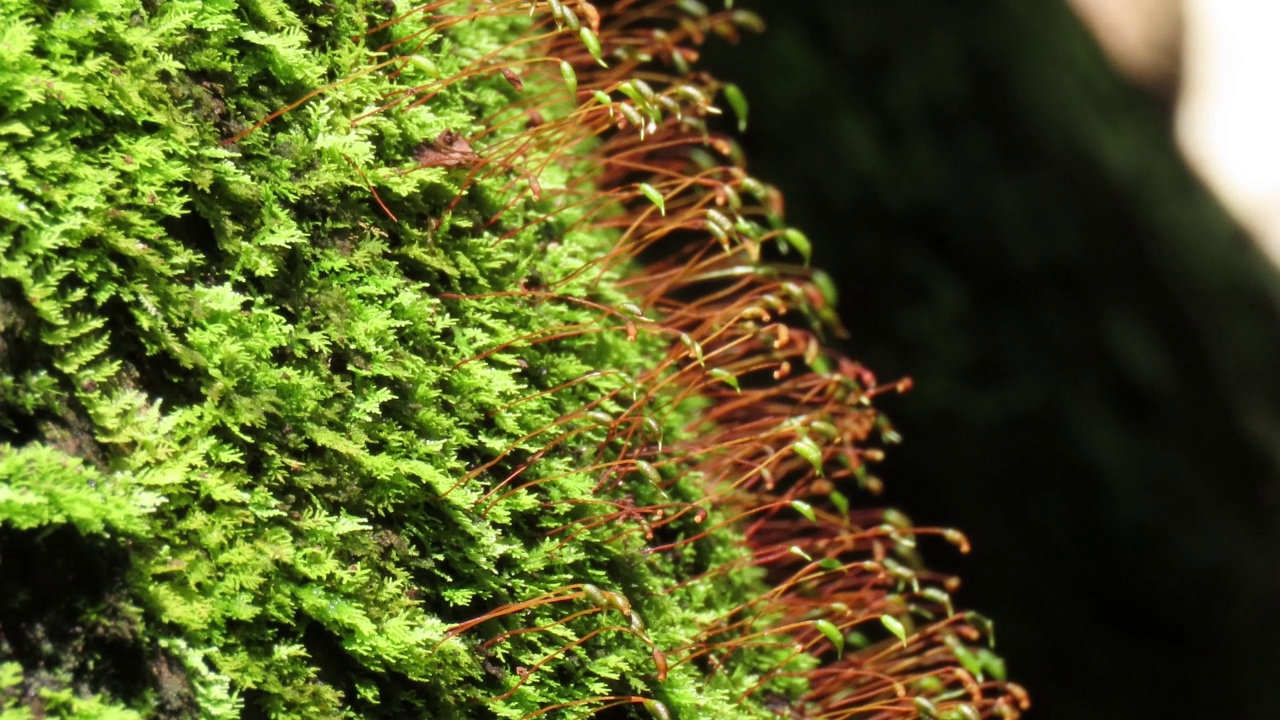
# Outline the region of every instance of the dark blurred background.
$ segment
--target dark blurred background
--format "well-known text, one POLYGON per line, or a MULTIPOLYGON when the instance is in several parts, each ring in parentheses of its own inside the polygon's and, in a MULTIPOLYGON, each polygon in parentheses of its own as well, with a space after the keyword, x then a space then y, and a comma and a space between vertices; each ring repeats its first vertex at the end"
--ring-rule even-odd
POLYGON ((921 523, 962 527, 975 543, 970 557, 933 553, 933 564, 964 575, 959 602, 996 618, 999 649, 1034 699, 1030 718, 1280 718, 1280 283, 1275 272, 1183 165, 1172 141, 1170 103, 1142 93, 1114 74, 1094 42, 1066 6, 1047 0, 814 0, 766 3, 738 1, 763 15, 769 31, 707 58, 718 77, 738 82, 753 103, 745 144, 753 173, 785 190, 789 220, 812 236, 817 264, 832 271, 842 292, 840 312, 852 334, 846 349, 885 379, 912 375, 917 389, 882 403, 907 440, 881 468, 889 501, 921 523))

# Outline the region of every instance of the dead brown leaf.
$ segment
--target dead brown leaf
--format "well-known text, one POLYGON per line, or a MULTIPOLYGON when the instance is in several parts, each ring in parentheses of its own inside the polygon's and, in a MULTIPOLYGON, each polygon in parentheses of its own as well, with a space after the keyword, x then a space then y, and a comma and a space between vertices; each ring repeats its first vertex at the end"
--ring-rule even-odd
POLYGON ((421 167, 466 167, 474 164, 480 159, 479 155, 475 152, 466 138, 452 130, 446 129, 439 134, 435 139, 428 143, 424 143, 415 153, 415 158, 421 167))

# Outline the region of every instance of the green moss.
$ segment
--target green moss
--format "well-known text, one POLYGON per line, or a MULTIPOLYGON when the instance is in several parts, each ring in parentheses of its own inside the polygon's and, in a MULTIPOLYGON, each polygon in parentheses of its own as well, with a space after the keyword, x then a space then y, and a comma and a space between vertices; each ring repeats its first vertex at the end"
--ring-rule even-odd
MULTIPOLYGON (((534 344, 521 342, 471 363, 464 360, 538 330, 594 321, 597 314, 579 305, 527 297, 441 298, 514 290, 531 277, 558 278, 613 246, 608 232, 570 232, 573 211, 539 224, 540 204, 521 200, 488 223, 525 186, 514 171, 479 181, 451 208, 467 170, 412 169, 414 150, 446 130, 472 134, 516 92, 500 75, 452 86, 421 106, 349 122, 386 101, 387 93, 445 76, 516 37, 525 21, 492 17, 459 25, 415 51, 424 58, 393 78, 372 67, 371 47, 406 37, 423 26, 406 21, 359 43, 349 40, 387 16, 379 2, 0 2, 0 340, 0 509, 5 555, 20 546, 41 557, 110 559, 112 574, 91 592, 71 593, 60 618, 33 610, 71 587, 56 582, 0 603, 10 659, 0 665, 0 704, 7 717, 404 717, 520 717, 546 706, 601 695, 644 694, 690 716, 757 712, 733 702, 754 673, 781 660, 762 652, 707 680, 688 662, 659 684, 649 649, 639 638, 612 630, 559 656, 502 702, 482 703, 511 689, 520 670, 618 618, 602 612, 478 651, 475 637, 447 635, 448 628, 497 606, 588 582, 632 598, 658 646, 679 645, 703 622, 757 591, 758 576, 663 595, 674 579, 736 552, 724 533, 685 559, 647 558, 613 525, 584 530, 566 545, 548 532, 605 510, 567 500, 589 497, 601 471, 581 470, 607 438, 587 420, 572 421, 582 431, 531 464, 521 482, 548 481, 481 511, 483 495, 548 442, 531 435, 626 381, 608 374, 513 406, 515 401, 602 368, 641 368, 654 362, 656 341, 613 330, 534 344), (328 83, 330 90, 229 145, 257 121, 328 83), (87 633, 110 634, 109 645, 84 644, 87 633), (484 474, 460 484, 471 469, 498 459, 484 474), (379 208, 368 182, 399 221, 379 208)), ((552 624, 589 602, 540 606, 491 623, 492 632, 552 624)), ((612 306, 623 299, 604 282, 584 277, 560 290, 612 306)), ((657 502, 656 489, 634 481, 636 502, 657 502)), ((676 438, 688 415, 667 415, 666 432, 676 438)), ((567 182, 554 168, 539 178, 547 190, 567 182)), ((688 477, 672 494, 697 497, 688 477)))

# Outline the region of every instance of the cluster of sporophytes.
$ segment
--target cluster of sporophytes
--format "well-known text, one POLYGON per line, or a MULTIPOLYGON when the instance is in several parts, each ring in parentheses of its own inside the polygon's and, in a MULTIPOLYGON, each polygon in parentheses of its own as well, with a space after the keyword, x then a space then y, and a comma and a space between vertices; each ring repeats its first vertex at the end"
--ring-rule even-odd
POLYGON ((657 717, 968 718, 1016 716, 1027 701, 988 648, 989 622, 951 607, 952 580, 922 568, 916 542, 935 534, 965 549, 959 532, 913 528, 902 514, 863 507, 880 482, 867 471, 894 433, 870 401, 898 389, 822 345, 838 329, 829 279, 808 267, 808 240, 783 224, 779 194, 749 174, 714 116, 747 117, 741 93, 693 68, 700 42, 759 24, 752 14, 681 0, 440 1, 412 8, 391 2, 180 1, 0 2, 0 707, 7 717, 657 717))

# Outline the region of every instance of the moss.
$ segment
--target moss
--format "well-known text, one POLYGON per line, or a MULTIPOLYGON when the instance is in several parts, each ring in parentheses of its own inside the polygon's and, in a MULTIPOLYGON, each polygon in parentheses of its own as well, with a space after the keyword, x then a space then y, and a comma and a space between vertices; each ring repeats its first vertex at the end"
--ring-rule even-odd
MULTIPOLYGON (((440 299, 441 290, 472 293, 515 288, 532 274, 555 278, 610 245, 607 233, 577 233, 555 250, 538 226, 509 234, 540 212, 535 204, 516 205, 493 227, 485 221, 503 203, 505 176, 481 182, 451 211, 462 173, 437 168, 411 173, 414 150, 446 130, 471 131, 515 93, 502 79, 442 93, 429 105, 348 124, 392 88, 423 82, 428 71, 410 65, 395 82, 365 70, 371 58, 365 44, 347 40, 386 15, 376 3, 5 3, 0 92, 8 109, 1 154, 6 335, 13 338, 4 359, 3 513, 6 558, 51 543, 81 562, 111 557, 125 587, 66 606, 71 615, 100 617, 64 645, 107 630, 126 639, 130 653, 100 657, 12 647, 5 696, 34 711, 70 717, 101 712, 216 716, 485 715, 477 701, 569 638, 570 632, 516 638, 486 657, 445 630, 481 609, 588 581, 638 598, 670 573, 591 531, 560 551, 542 535, 587 512, 572 503, 549 507, 520 492, 483 516, 475 512, 480 486, 452 488, 468 469, 507 451, 493 475, 543 447, 528 435, 611 388, 609 377, 503 410, 504 405, 597 368, 639 366, 653 343, 600 334, 506 351, 457 367, 467 357, 533 330, 590 321, 583 309, 552 302, 440 299), (229 146, 222 141, 319 86, 345 77, 343 84, 229 146), (144 687, 86 671, 88 662, 111 662, 147 678, 144 687), (368 177, 400 220, 392 223, 369 195, 368 177), (107 610, 120 601, 136 609, 126 624, 107 610), (53 543, 70 532, 80 545, 53 543)), ((544 705, 613 692, 639 692, 652 684, 650 652, 638 640, 613 637, 568 654, 565 672, 538 674, 497 713, 515 717, 544 705)), ((460 25, 421 50, 441 75, 508 42, 528 21, 496 18, 460 25)), ((556 497, 584 496, 597 480, 576 470, 576 453, 601 440, 598 431, 538 464, 530 478, 558 476, 556 497)), ((656 633, 679 633, 688 610, 655 598, 641 605, 656 633)), ((58 625, 58 616, 5 615, 5 633, 25 641, 58 625)), ((721 693, 695 690, 688 672, 672 693, 714 704, 721 693)), ((622 299, 604 286, 579 284, 582 292, 607 303, 622 299)), ((413 32, 406 22, 374 37, 383 43, 413 32)), ((535 624, 560 617, 554 606, 520 619, 535 624)), ((705 613, 729 599, 703 598, 705 613)))
MULTIPOLYGON (((608 710, 684 715, 766 716, 799 701, 820 661, 856 679, 864 660, 843 662, 844 632, 878 618, 884 629, 864 661, 895 664, 921 701, 960 704, 964 691, 935 678, 929 642, 983 674, 963 642, 980 635, 915 563, 910 524, 865 511, 856 522, 824 471, 874 487, 854 446, 885 425, 868 406, 875 378, 817 345, 833 323, 829 282, 799 265, 764 266, 759 246, 772 238, 805 254, 804 235, 782 228, 763 185, 709 158, 729 145, 697 128, 711 109, 702 90, 681 88, 690 117, 660 109, 647 84, 591 76, 603 41, 586 29, 569 45, 514 6, 458 3, 405 14, 380 2, 93 2, 39 5, 0 1, 0 95, 11 110, 0 149, 0 338, 10 350, 0 364, 0 551, 102 570, 85 586, 74 569, 9 601, 2 620, 12 659, 0 666, 0 700, 11 713, 187 717, 524 717, 608 710), (674 184, 701 161, 760 199, 749 211, 728 182, 690 202, 674 184), (634 258, 686 235, 725 246, 723 256, 673 247, 666 265, 634 258), (561 62, 597 93, 585 106, 562 100, 561 62), (921 660, 896 660, 917 615, 935 623, 915 635, 921 660), (672 143, 632 146, 636 130, 675 133, 672 143), (792 308, 802 320, 793 330, 768 321, 792 308), (549 64, 532 48, 544 36, 555 51, 549 64), (654 172, 638 196, 629 173, 654 172), (884 560, 884 540, 905 560, 884 560)), ((645 35, 602 38, 621 68, 645 35)), ((708 16, 690 4, 693 22, 730 35, 740 15, 708 16)), ((897 680, 867 693, 902 703, 897 680)))

